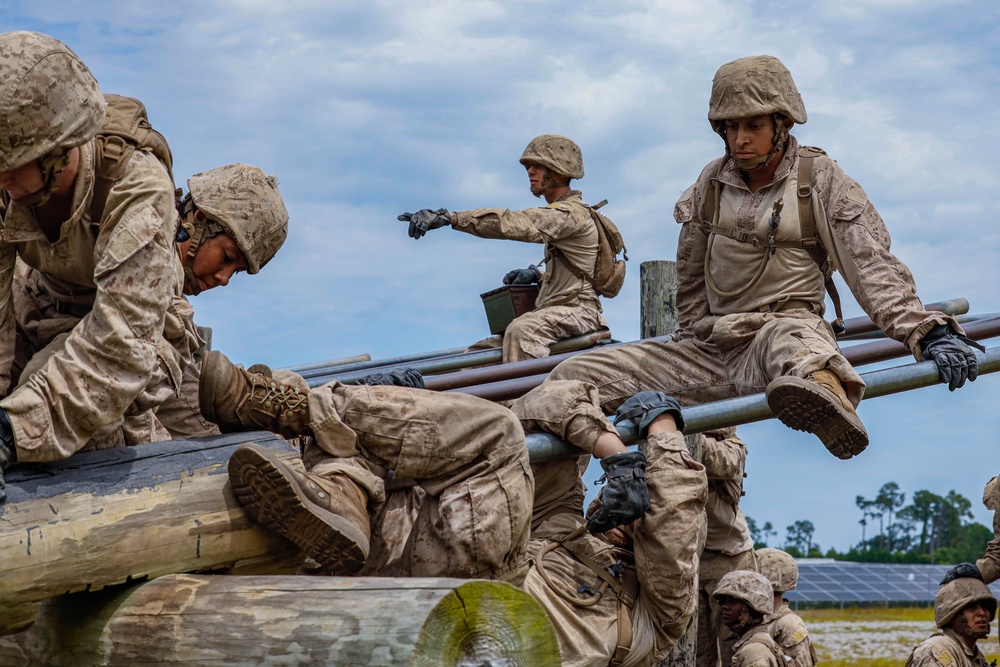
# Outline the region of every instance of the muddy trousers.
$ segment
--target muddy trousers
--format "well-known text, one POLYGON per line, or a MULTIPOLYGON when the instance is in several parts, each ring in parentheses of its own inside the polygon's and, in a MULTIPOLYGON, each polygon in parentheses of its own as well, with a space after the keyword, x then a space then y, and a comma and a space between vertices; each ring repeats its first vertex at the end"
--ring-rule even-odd
POLYGON ((386 576, 497 578, 518 582, 525 572, 534 488, 522 426, 509 410, 474 396, 397 387, 344 385, 334 382, 309 392, 310 423, 314 436, 303 444, 303 463, 307 471, 321 476, 346 475, 368 494, 372 536, 371 551, 362 574, 386 576))

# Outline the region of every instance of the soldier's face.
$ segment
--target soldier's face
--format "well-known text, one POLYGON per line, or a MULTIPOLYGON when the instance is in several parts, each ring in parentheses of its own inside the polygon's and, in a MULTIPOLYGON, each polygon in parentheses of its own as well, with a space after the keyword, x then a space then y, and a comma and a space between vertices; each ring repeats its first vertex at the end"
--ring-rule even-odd
POLYGON ((739 625, 741 615, 745 604, 740 600, 726 596, 722 596, 719 600, 721 611, 722 621, 729 627, 733 627, 739 625))
POLYGON ((772 150, 775 133, 774 121, 770 115, 763 115, 746 118, 725 120, 726 140, 732 154, 737 161, 749 161, 759 157, 765 156, 772 150))
POLYGON ((531 193, 537 197, 542 195, 545 189, 543 183, 547 174, 547 168, 541 165, 534 163, 529 163, 526 167, 527 174, 529 178, 529 185, 531 193))
POLYGON ((35 160, 27 164, 12 170, 0 171, 0 188, 7 191, 13 200, 17 201, 42 190, 44 183, 39 162, 35 160))
POLYGON ((958 631, 964 635, 963 626, 968 629, 967 635, 977 638, 983 638, 989 635, 990 631, 990 614, 988 609, 980 602, 975 602, 965 606, 962 610, 956 617, 953 624, 958 631))
MULTIPOLYGON (((226 286, 235 273, 245 271, 249 268, 245 255, 238 247, 235 241, 228 234, 221 232, 203 241, 196 252, 192 269, 201 291, 211 289, 220 286, 226 286)), ((193 290, 185 283, 184 293, 193 296, 193 290)))

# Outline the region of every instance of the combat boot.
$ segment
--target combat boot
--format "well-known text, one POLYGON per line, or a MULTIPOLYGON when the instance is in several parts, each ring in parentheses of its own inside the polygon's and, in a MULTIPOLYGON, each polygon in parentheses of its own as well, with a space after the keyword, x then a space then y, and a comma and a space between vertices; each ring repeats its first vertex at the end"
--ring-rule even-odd
POLYGON ((868 435, 838 377, 828 370, 819 370, 809 375, 806 379, 789 376, 783 376, 775 379, 766 387, 766 397, 773 414, 789 428, 816 434, 830 452, 841 459, 848 459, 861 453, 868 445, 868 435))
POLYGON ((370 521, 367 511, 367 496, 358 485, 344 475, 320 476, 298 470, 284 463, 269 450, 257 445, 246 445, 236 450, 229 460, 228 473, 235 495, 248 514, 264 527, 294 543, 316 562, 324 575, 344 576, 357 573, 366 561, 370 546, 370 521))
MULTIPOLYGON (((217 424, 223 432, 267 430, 289 439, 310 434, 307 392, 293 385, 274 378, 267 374, 251 372, 234 364, 219 351, 210 351, 204 359, 199 382, 199 400, 202 413, 205 418, 217 424)), ((258 369, 267 368, 256 365, 258 369)))

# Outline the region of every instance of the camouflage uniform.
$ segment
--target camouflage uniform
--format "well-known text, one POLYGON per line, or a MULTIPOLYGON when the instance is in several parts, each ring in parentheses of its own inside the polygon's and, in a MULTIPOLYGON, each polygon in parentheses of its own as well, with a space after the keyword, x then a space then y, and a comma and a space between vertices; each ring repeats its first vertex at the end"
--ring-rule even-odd
POLYGON ((722 621, 719 604, 712 596, 720 579, 729 572, 737 570, 757 570, 757 563, 747 522, 739 505, 743 486, 746 445, 735 436, 734 428, 704 434, 702 438, 702 462, 706 468, 709 492, 706 506, 707 522, 707 537, 699 568, 699 607, 697 649, 697 665, 730 665, 735 637, 722 621))
POLYGON ((784 667, 786 661, 782 650, 768 632, 765 626, 751 616, 749 609, 757 614, 756 619, 769 615, 773 610, 773 597, 770 584, 766 578, 756 572, 746 571, 733 571, 723 576, 712 597, 729 597, 743 602, 745 620, 741 625, 739 631, 740 635, 733 646, 733 655, 731 665, 735 667, 784 667))
POLYGON ((767 617, 765 625, 769 633, 791 660, 788 664, 792 667, 815 667, 817 660, 816 652, 809 638, 808 630, 802 618, 791 610, 786 601, 771 616, 767 617))
MULTIPOLYGON (((503 363, 548 356, 550 344, 562 339, 591 332, 607 327, 599 297, 589 281, 576 275, 560 259, 546 260, 546 270, 536 302, 536 308, 512 321, 503 335, 491 337, 472 345, 469 350, 503 347, 503 363)), ((485 238, 496 238, 550 244, 559 249, 570 262, 592 273, 598 250, 598 232, 590 213, 583 204, 580 191, 572 190, 547 207, 517 211, 501 209, 483 209, 455 212, 452 225, 454 229, 485 238)))
MULTIPOLYGON (((226 234, 235 242, 247 261, 247 274, 254 275, 271 260, 286 239, 289 217, 278 188, 277 178, 266 174, 257 167, 240 163, 235 163, 196 174, 188 180, 189 194, 179 202, 183 225, 192 240, 186 256, 180 257, 190 293, 195 295, 202 291, 193 272, 195 256, 202 241, 220 233, 226 234), (208 217, 204 222, 192 216, 194 209, 202 212, 208 217)), ((155 414, 173 439, 216 435, 220 432, 217 426, 204 418, 199 407, 198 385, 202 358, 207 350, 203 346, 196 352, 193 362, 185 367, 179 392, 159 406, 155 414)))
MULTIPOLYGON (((671 342, 641 342, 578 355, 560 364, 548 377, 552 380, 580 379, 600 388, 602 409, 610 413, 627 398, 642 390, 660 390, 689 405, 762 392, 777 378, 810 378, 817 373, 832 373, 846 392, 843 401, 856 407, 863 395, 864 382, 839 351, 831 326, 823 319, 826 292, 824 275, 807 248, 794 246, 802 237, 798 206, 799 145, 790 135, 771 183, 751 193, 733 159, 728 155, 711 162, 677 202, 673 215, 681 226, 677 252, 679 321, 682 328, 671 342), (769 223, 780 200, 784 203, 775 235, 776 253, 755 242, 770 235, 769 223), (717 202, 712 220, 702 220, 710 212, 709 201, 717 202)), ((904 342, 921 361, 920 339, 936 325, 946 324, 958 333, 962 330, 952 317, 924 310, 909 270, 890 251, 889 232, 862 188, 825 154, 813 158, 811 203, 816 230, 831 264, 841 274, 862 307, 889 337, 904 342)), ((851 441, 848 447, 832 435, 826 445, 840 458, 852 457, 865 446, 851 441)), ((797 122, 805 122, 805 111, 795 90, 796 102, 767 112, 783 112, 797 122)), ((716 98, 715 83, 710 117, 725 110, 716 98)), ((740 118, 762 114, 729 110, 740 115, 718 118, 740 118)), ((795 86, 784 68, 788 86, 795 86)), ((842 409, 856 420, 853 410, 842 409)))
POLYGON ((501 578, 517 584, 524 575, 533 486, 523 432, 513 415, 501 406, 467 395, 388 386, 355 386, 333 382, 308 392, 309 423, 314 437, 305 439, 302 460, 306 471, 320 477, 344 475, 367 492, 371 525, 371 549, 361 575, 433 577, 501 578))
POLYGON ((909 667, 989 667, 992 663, 988 662, 977 645, 971 651, 954 630, 948 628, 941 633, 933 635, 915 648, 906 664, 909 667))
POLYGON ((90 220, 96 180, 94 136, 101 130, 107 104, 95 79, 80 59, 56 39, 35 33, 17 32, 1 36, 0 59, 4 66, 2 143, 0 169, 8 170, 39 162, 44 189, 16 201, 5 191, 0 194, 3 223, 0 245, 0 395, 5 395, 0 405, 9 417, 18 461, 29 462, 62 459, 85 447, 105 447, 166 438, 151 410, 179 389, 183 370, 200 342, 191 320, 191 309, 181 297, 181 276, 173 245, 176 222, 172 180, 166 168, 150 153, 134 150, 119 179, 111 185, 100 220, 90 220), (68 203, 69 217, 59 224, 56 240, 50 240, 36 218, 75 154, 79 161, 68 203), (15 286, 15 268, 19 258, 26 267, 15 286), (34 371, 27 375, 22 370, 32 360, 34 371))
POLYGON ((985 583, 976 578, 960 577, 942 585, 937 592, 935 599, 935 625, 943 631, 930 637, 915 648, 906 663, 907 667, 987 667, 989 664, 976 644, 970 649, 953 625, 958 614, 971 604, 980 602, 989 612, 990 622, 995 618, 997 606, 996 600, 985 583))
MULTIPOLYGON (((650 436, 646 444, 646 477, 651 507, 635 525, 633 545, 622 545, 584 531, 582 471, 589 457, 533 465, 536 487, 530 550, 532 565, 523 588, 542 604, 556 628, 564 665, 609 665, 620 641, 624 643, 618 658, 630 647, 627 664, 647 665, 666 656, 686 630, 697 607, 696 589, 698 558, 704 544, 707 483, 703 466, 690 457, 681 433, 664 433, 650 436), (602 569, 607 566, 622 573, 617 579, 618 590, 607 591, 591 606, 581 606, 593 593, 578 592, 582 582, 596 592, 603 581, 585 559, 602 569), (620 624, 623 612, 631 629, 620 624)), ((566 387, 549 386, 569 403, 552 415, 543 411, 552 403, 535 393, 516 400, 511 408, 528 431, 545 430, 578 445, 580 434, 612 428, 596 405, 596 393, 579 383, 567 383, 566 387)))
POLYGON ((995 536, 989 543, 984 557, 975 563, 982 574, 986 583, 991 583, 1000 577, 1000 484, 997 477, 993 477, 984 489, 983 501, 986 508, 994 511, 993 523, 995 536))

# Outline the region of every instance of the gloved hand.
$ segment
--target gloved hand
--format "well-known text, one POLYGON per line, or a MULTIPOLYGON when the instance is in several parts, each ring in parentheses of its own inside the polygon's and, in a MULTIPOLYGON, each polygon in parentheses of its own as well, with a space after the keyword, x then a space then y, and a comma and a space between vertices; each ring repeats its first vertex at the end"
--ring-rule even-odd
POLYGON ((618 526, 630 524, 644 514, 649 508, 650 502, 645 477, 646 460, 642 452, 629 452, 617 453, 600 461, 605 473, 599 481, 607 482, 599 494, 600 506, 588 521, 587 529, 593 534, 606 532, 618 526))
POLYGON ((950 392, 963 386, 967 380, 974 381, 978 375, 978 361, 970 345, 985 352, 985 348, 971 339, 957 334, 946 324, 936 326, 926 333, 919 343, 925 359, 933 360, 937 365, 941 382, 948 384, 950 392))
POLYGON ((536 284, 540 283, 542 277, 541 273, 535 265, 531 265, 525 269, 516 269, 509 272, 503 277, 503 285, 523 285, 536 284))
POLYGON ((645 437, 649 426, 656 417, 664 413, 669 413, 673 415, 678 430, 684 430, 684 422, 679 403, 676 399, 662 392, 656 391, 641 391, 629 398, 617 409, 614 424, 627 420, 631 422, 639 432, 640 437, 645 437))
POLYGON ((16 449, 12 427, 7 412, 0 407, 0 506, 4 503, 7 497, 6 490, 6 484, 4 480, 3 472, 16 462, 16 449))
POLYGON ((975 564, 966 562, 956 565, 947 571, 940 583, 942 586, 956 579, 963 578, 974 578, 983 581, 982 575, 975 564))
POLYGON ((442 208, 436 210, 426 209, 422 209, 414 213, 407 212, 397 216, 397 220, 409 223, 408 233, 411 238, 418 239, 425 235, 428 230, 436 229, 451 224, 450 216, 447 209, 442 208))

